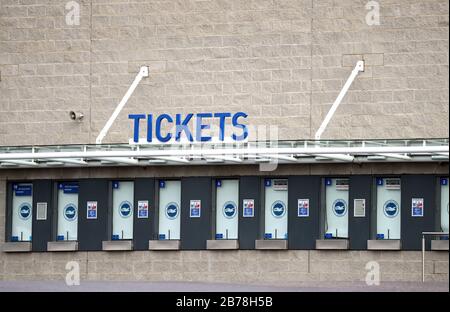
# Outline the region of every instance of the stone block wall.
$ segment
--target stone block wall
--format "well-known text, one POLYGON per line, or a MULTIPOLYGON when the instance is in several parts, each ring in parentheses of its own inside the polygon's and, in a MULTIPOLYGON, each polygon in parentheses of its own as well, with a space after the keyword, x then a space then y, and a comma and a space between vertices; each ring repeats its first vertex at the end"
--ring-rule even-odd
POLYGON ((380 24, 369 26, 366 21, 368 1, 362 0, 138 0, 76 0, 80 7, 80 25, 67 25, 66 1, 32 0, 2 0, 0 11, 0 145, 92 143, 131 83, 141 64, 150 66, 150 76, 141 83, 107 136, 104 142, 128 142, 133 126, 126 116, 130 113, 188 113, 230 111, 244 111, 249 113, 249 125, 276 125, 281 139, 312 139, 320 123, 345 82, 357 60, 365 60, 366 70, 355 81, 323 137, 331 139, 441 137, 448 137, 448 27, 449 5, 447 0, 398 0, 380 1, 380 24), (70 110, 82 112, 85 116, 83 122, 72 122, 68 116, 70 110))

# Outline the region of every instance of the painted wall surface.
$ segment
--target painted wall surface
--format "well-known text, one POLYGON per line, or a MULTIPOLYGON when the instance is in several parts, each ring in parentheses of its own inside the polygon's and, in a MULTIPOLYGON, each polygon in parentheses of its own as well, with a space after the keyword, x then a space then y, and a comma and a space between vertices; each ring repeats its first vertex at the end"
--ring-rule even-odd
POLYGON ((447 0, 402 0, 380 1, 380 25, 367 25, 368 1, 278 0, 250 1, 246 0, 112 1, 80 0, 80 24, 66 23, 65 1, 36 0, 32 1, 2 1, 2 13, 0 17, 0 145, 92 143, 133 80, 140 66, 149 65, 151 75, 140 84, 103 142, 127 142, 132 135, 132 124, 127 116, 131 113, 180 113, 221 112, 225 106, 229 112, 245 111, 249 116, 249 125, 277 125, 282 139, 311 139, 357 61, 363 59, 366 65, 365 72, 358 77, 323 135, 323 139, 447 137, 449 132, 448 113, 449 89, 448 70, 449 4, 447 0), (86 115, 81 122, 70 121, 69 114, 72 109, 86 115))

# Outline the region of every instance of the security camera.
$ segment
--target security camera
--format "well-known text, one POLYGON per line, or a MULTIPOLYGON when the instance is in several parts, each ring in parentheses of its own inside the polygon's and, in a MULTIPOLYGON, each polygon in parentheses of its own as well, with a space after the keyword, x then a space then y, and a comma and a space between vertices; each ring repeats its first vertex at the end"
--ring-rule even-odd
POLYGON ((81 121, 83 119, 84 115, 80 112, 70 111, 69 114, 71 120, 76 120, 81 121))

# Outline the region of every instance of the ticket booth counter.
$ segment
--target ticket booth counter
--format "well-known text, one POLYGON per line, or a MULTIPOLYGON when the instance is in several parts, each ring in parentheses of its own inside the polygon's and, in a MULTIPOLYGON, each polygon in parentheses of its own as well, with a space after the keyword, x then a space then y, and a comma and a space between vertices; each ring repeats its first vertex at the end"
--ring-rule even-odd
POLYGON ((379 177, 375 179, 376 187, 376 236, 372 239, 368 241, 368 250, 401 250, 401 182, 400 178, 389 178, 379 177))
POLYGON ((133 250, 133 219, 134 209, 133 205, 134 199, 134 181, 111 181, 112 204, 109 219, 112 224, 110 233, 110 240, 106 241, 103 241, 102 246, 104 251, 110 251, 133 250))
POLYGON ((149 250, 176 250, 180 249, 180 235, 181 213, 181 181, 177 180, 159 180, 157 189, 158 199, 158 214, 157 218, 158 222, 157 239, 149 241, 149 250))
POLYGON ((239 197, 239 180, 235 179, 216 179, 215 182, 215 225, 213 225, 214 239, 208 240, 207 243, 207 249, 239 249, 238 236, 238 221, 239 213, 238 209, 239 197))
POLYGON ((349 215, 348 211, 349 193, 349 178, 326 178, 323 180, 322 195, 322 201, 325 205, 322 209, 321 228, 322 226, 322 238, 316 241, 316 249, 349 249, 348 232, 348 225, 349 215))
MULTIPOLYGON (((439 177, 438 192, 438 209, 439 207, 438 216, 438 232, 449 232, 449 177, 439 177)), ((449 251, 449 244, 448 235, 445 235, 431 241, 431 250, 438 250, 449 251)))
POLYGON ((11 207, 11 220, 10 239, 3 246, 3 252, 26 252, 31 251, 32 231, 33 191, 33 187, 32 183, 13 183, 9 186, 12 187, 10 199, 9 199, 11 207))
POLYGON ((47 243, 47 251, 74 251, 78 250, 78 215, 79 211, 78 206, 78 202, 79 186, 77 182, 58 182, 56 185, 56 234, 54 238, 55 240, 47 243))
POLYGON ((263 187, 264 191, 264 227, 263 239, 255 241, 255 249, 287 249, 288 237, 288 179, 264 179, 264 183, 263 187))

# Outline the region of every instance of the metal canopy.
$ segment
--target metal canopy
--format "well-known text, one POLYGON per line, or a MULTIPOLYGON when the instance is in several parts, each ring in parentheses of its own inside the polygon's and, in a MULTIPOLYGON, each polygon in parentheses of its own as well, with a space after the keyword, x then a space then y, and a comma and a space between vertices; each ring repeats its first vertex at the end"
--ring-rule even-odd
POLYGON ((0 169, 31 168, 129 166, 188 165, 255 164, 268 163, 291 164, 334 163, 419 162, 449 162, 449 139, 444 139, 384 140, 328 140, 278 141, 226 143, 221 142, 191 143, 184 142, 167 144, 119 144, 85 145, 31 146, 0 147, 0 169))

